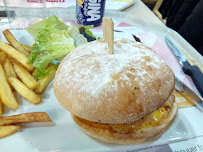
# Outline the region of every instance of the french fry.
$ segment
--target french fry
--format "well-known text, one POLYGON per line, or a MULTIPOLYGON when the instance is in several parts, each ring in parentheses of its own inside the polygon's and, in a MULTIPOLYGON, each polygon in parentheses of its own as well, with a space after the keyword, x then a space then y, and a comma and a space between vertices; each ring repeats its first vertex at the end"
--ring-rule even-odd
POLYGON ((11 135, 12 134, 16 132, 20 129, 20 126, 10 125, 12 126, 0 126, 0 138, 11 135))
POLYGON ((14 64, 18 64, 22 66, 23 66, 23 65, 14 59, 8 56, 7 59, 10 60, 11 63, 14 64))
POLYGON ((17 41, 11 32, 7 29, 3 31, 3 33, 8 42, 16 49, 22 53, 26 56, 27 56, 28 58, 30 53, 24 48, 22 44, 17 41))
POLYGON ((8 55, 16 60, 24 66, 31 72, 34 70, 34 66, 32 64, 28 64, 27 62, 28 58, 23 54, 14 48, 5 43, 1 41, 0 42, 0 50, 1 50, 8 54, 8 55))
POLYGON ((0 126, 12 125, 13 121, 14 120, 0 120, 0 126))
POLYGON ((50 82, 51 82, 55 75, 57 68, 57 66, 56 65, 52 65, 47 68, 49 71, 50 69, 49 73, 50 74, 42 79, 38 80, 38 81, 40 85, 35 89, 34 90, 35 93, 39 94, 43 93, 43 92, 50 82))
POLYGON ((9 125, 14 125, 26 123, 37 122, 51 122, 51 120, 49 116, 44 112, 36 112, 32 113, 27 113, 16 115, 8 116, 0 118, 0 126, 9 125))
POLYGON ((14 68, 17 75, 20 79, 28 88, 33 89, 37 88, 39 85, 39 84, 31 74, 23 67, 17 64, 14 64, 14 68))
POLYGON ((20 44, 29 52, 31 52, 32 47, 24 44, 20 44))
POLYGON ((0 52, 0 63, 4 63, 7 58, 8 55, 4 52, 0 52))
POLYGON ((41 97, 36 94, 36 93, 32 91, 19 80, 13 77, 9 77, 11 78, 8 78, 9 84, 23 97, 32 103, 37 104, 41 102, 41 97))
MULTIPOLYGON (((11 65, 11 61, 9 59, 7 60, 6 61, 4 65, 4 71, 8 82, 8 78, 10 77, 14 77, 17 78, 15 71, 12 64, 11 65)), ((11 91, 13 91, 13 88, 10 84, 11 91)))
POLYGON ((13 67, 13 65, 12 65, 10 60, 7 60, 4 65, 4 68, 5 74, 7 78, 12 77, 17 78, 15 71, 13 67))
POLYGON ((2 117, 3 111, 3 109, 1 99, 0 101, 0 117, 2 117))
POLYGON ((18 109, 18 103, 17 103, 15 98, 8 83, 3 69, 1 63, 0 65, 0 96, 2 103, 3 103, 9 107, 10 108, 14 109, 18 109))

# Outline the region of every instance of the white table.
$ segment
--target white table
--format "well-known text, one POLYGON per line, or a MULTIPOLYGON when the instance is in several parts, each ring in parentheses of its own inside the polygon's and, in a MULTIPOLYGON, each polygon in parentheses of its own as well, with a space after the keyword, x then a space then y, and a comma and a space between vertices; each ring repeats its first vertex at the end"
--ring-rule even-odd
POLYGON ((128 8, 123 11, 124 12, 132 14, 134 14, 134 15, 147 20, 151 21, 151 22, 159 24, 164 25, 154 13, 140 0, 136 0, 135 4, 128 8))

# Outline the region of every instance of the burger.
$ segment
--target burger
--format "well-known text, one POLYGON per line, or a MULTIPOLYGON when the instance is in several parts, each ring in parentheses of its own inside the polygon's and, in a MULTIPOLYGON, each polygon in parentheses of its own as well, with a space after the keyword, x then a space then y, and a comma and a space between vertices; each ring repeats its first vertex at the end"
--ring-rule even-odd
POLYGON ((54 81, 54 91, 57 99, 61 105, 71 113, 73 119, 80 129, 90 136, 102 141, 110 143, 123 144, 139 144, 153 140, 161 136, 170 126, 176 117, 177 111, 177 107, 172 93, 174 89, 175 82, 175 78, 174 74, 165 61, 158 56, 149 48, 141 43, 132 41, 127 39, 116 39, 114 42, 114 54, 109 54, 108 44, 102 39, 82 45, 76 48, 63 59, 56 73, 54 81))

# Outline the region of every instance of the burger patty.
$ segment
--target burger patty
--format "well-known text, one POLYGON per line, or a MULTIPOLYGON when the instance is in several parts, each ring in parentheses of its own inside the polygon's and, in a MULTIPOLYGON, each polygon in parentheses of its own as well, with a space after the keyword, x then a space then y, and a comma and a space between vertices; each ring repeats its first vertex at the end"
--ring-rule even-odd
POLYGON ((95 122, 89 121, 78 117, 73 115, 73 118, 76 119, 82 123, 86 124, 87 125, 105 130, 109 130, 109 131, 123 134, 130 133, 140 133, 146 130, 149 130, 160 125, 169 117, 174 105, 174 103, 175 101, 173 96, 172 95, 169 99, 163 106, 152 113, 144 117, 143 118, 131 123, 117 124, 107 124, 95 122))

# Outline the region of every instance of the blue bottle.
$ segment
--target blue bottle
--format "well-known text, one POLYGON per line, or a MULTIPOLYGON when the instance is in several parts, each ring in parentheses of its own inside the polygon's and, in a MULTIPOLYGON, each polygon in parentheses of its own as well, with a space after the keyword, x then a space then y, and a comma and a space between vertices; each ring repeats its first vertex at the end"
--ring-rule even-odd
POLYGON ((86 25, 91 25, 98 26, 102 23, 102 19, 104 14, 105 4, 105 0, 77 0, 76 3, 76 17, 79 24, 86 25))

